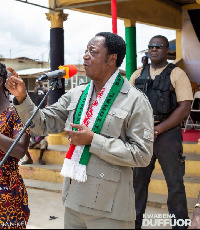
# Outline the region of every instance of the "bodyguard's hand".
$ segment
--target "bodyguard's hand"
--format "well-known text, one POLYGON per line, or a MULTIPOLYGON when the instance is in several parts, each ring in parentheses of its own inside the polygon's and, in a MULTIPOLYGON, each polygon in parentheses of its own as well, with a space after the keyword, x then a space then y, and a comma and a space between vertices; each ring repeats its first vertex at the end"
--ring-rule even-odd
POLYGON ((27 95, 26 88, 24 82, 18 75, 15 70, 10 67, 8 67, 7 70, 10 71, 11 74, 8 77, 5 85, 6 87, 10 92, 12 94, 15 96, 19 104, 20 104, 26 99, 27 95))
POLYGON ((200 216, 195 216, 197 217, 193 217, 191 221, 191 226, 188 227, 188 229, 200 229, 200 216))
POLYGON ((155 141, 158 135, 158 131, 154 131, 154 141, 155 141))
POLYGON ((80 131, 75 131, 65 130, 68 137, 71 143, 71 144, 76 145, 91 145, 91 144, 93 137, 94 134, 87 126, 83 125, 74 124, 70 124, 72 128, 75 128, 79 130, 80 131))

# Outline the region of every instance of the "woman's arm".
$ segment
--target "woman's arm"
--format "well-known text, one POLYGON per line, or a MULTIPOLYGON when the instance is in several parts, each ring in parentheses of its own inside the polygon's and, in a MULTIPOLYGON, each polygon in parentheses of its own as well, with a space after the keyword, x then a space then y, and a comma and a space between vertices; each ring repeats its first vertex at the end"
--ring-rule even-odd
MULTIPOLYGON (((24 133, 18 142, 15 146, 10 155, 10 156, 14 157, 18 159, 21 159, 25 154, 28 149, 30 138, 28 134, 26 133, 24 133)), ((17 137, 17 136, 14 137, 15 139, 10 138, 2 134, 0 134, 0 149, 5 153, 7 153, 11 146, 14 142, 17 137)))

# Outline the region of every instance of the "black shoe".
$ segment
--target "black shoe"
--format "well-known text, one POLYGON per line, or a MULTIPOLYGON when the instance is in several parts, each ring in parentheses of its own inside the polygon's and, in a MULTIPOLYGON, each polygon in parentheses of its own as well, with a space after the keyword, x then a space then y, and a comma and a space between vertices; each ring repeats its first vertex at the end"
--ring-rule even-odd
POLYGON ((46 165, 46 164, 40 157, 39 159, 39 164, 42 165, 46 165))

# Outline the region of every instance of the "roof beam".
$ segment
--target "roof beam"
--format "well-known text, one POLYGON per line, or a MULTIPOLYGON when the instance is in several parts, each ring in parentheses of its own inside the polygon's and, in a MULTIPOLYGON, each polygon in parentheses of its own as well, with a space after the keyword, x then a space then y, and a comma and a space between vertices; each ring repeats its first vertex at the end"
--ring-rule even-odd
POLYGON ((193 4, 189 4, 182 6, 182 9, 192 10, 193 9, 200 9, 200 4, 195 3, 193 4))
MULTIPOLYGON (((111 4, 111 1, 109 0, 105 1, 97 2, 90 3, 87 3, 72 5, 66 7, 56 8, 54 9, 57 11, 65 9, 69 9, 82 8, 87 7, 100 5, 111 4)), ((132 1, 134 0, 117 0, 117 3, 121 2, 125 2, 132 1)))
POLYGON ((167 5, 180 11, 181 13, 182 9, 181 6, 180 6, 174 2, 173 2, 170 0, 157 0, 157 1, 167 5))

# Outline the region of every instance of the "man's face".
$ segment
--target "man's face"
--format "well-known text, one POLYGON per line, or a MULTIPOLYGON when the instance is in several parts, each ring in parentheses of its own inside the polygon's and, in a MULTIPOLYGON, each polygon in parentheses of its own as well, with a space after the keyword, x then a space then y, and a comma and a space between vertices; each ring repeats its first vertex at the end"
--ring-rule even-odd
POLYGON ((148 64, 148 58, 146 57, 144 57, 142 61, 143 65, 144 66, 148 64))
POLYGON ((104 46, 105 38, 101 36, 99 36, 92 38, 89 42, 87 48, 83 57, 84 61, 83 65, 86 72, 86 75, 92 79, 93 80, 99 80, 99 78, 101 78, 103 74, 109 67, 108 63, 107 63, 109 56, 107 53, 107 49, 104 46))
POLYGON ((149 47, 148 51, 150 59, 152 63, 159 64, 163 63, 167 61, 167 55, 169 51, 169 48, 168 48, 166 43, 164 39, 160 38, 152 38, 149 43, 149 47))

